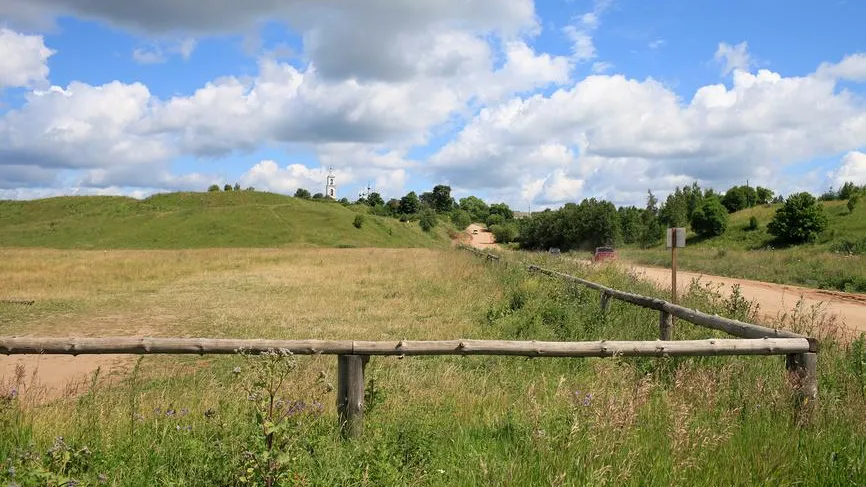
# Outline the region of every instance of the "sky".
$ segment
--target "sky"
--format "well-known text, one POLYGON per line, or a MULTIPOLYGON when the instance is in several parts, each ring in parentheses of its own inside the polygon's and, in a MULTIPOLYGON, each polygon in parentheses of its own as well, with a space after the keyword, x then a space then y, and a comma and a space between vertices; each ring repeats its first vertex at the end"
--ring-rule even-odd
POLYGON ((738 184, 762 185, 786 194, 803 190, 819 193, 848 181, 866 183, 866 2, 851 0, 808 1, 804 0, 569 0, 565 1, 497 0, 157 0, 142 2, 107 0, 0 0, 0 199, 29 199, 70 194, 121 194, 140 198, 163 191, 202 191, 215 182, 290 194, 300 187, 323 193, 327 167, 335 169, 338 196, 354 200, 366 185, 389 198, 447 183, 458 198, 472 194, 519 209, 552 207, 593 197, 642 206, 648 189, 661 197, 692 181, 721 191, 738 184))

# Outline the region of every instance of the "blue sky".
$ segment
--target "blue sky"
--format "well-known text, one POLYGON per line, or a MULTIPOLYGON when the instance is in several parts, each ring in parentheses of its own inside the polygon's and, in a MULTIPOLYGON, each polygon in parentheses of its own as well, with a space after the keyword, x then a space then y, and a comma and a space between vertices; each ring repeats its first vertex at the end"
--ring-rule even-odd
POLYGON ((624 204, 641 204, 648 188, 661 196, 694 180, 719 190, 748 181, 788 193, 800 190, 820 192, 849 180, 866 185, 866 36, 862 28, 866 4, 853 1, 661 1, 616 0, 533 2, 526 0, 418 0, 414 2, 293 1, 157 0, 146 4, 105 0, 4 0, 0 6, 0 198, 32 198, 63 194, 125 194, 141 197, 160 191, 202 190, 212 183, 234 183, 288 194, 300 187, 322 192, 325 166, 336 168, 339 195, 353 199, 368 182, 388 198, 448 183, 458 196, 474 194, 521 208, 552 206, 596 196, 624 204))

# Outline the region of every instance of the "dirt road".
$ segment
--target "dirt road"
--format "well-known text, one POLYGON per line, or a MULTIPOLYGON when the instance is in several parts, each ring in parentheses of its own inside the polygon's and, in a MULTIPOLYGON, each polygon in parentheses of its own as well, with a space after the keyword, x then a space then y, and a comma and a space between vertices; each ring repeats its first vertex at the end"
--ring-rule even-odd
POLYGON ((477 224, 471 224, 466 230, 470 237, 470 244, 475 247, 481 249, 495 247, 495 240, 493 234, 488 231, 485 227, 477 224))
MULTIPOLYGON (((719 291, 728 296, 734 284, 739 284, 741 292, 746 299, 757 302, 760 306, 759 310, 762 317, 771 322, 782 314, 791 312, 802 296, 806 310, 822 302, 823 308, 827 313, 836 315, 849 329, 857 331, 866 331, 866 295, 816 289, 741 279, 709 275, 695 272, 679 271, 677 285, 679 292, 686 292, 692 279, 700 277, 701 281, 721 286, 719 291)), ((632 263, 620 262, 623 266, 665 288, 670 288, 671 282, 670 269, 637 265, 632 263)), ((493 235, 485 231, 483 227, 473 224, 467 230, 470 236, 470 244, 478 248, 486 248, 495 246, 493 235)))
MULTIPOLYGON (((851 330, 866 331, 866 295, 814 289, 790 285, 786 285, 741 279, 715 276, 694 272, 678 271, 677 286, 679 292, 686 292, 692 279, 700 277, 701 281, 721 285, 724 292, 729 294, 733 285, 738 283, 744 297, 757 302, 760 306, 760 315, 772 320, 782 313, 791 311, 802 296, 806 309, 819 303, 824 303, 824 308, 828 313, 837 315, 851 330)), ((671 285, 671 270, 667 269, 624 263, 626 267, 668 289, 671 285)))

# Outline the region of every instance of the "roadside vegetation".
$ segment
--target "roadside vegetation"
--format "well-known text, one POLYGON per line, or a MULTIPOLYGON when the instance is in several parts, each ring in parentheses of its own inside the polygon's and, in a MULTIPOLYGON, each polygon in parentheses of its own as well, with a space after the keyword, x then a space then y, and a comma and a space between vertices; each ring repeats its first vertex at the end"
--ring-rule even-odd
MULTIPOLYGON (((126 372, 112 377, 93 372, 84 388, 47 396, 25 370, 0 388, 0 482, 22 486, 97 485, 135 486, 172 485, 854 485, 866 476, 866 349, 862 338, 849 344, 827 316, 801 309, 774 324, 821 336, 820 406, 811 420, 799 424, 781 357, 713 357, 697 359, 528 359, 504 357, 373 357, 367 368, 367 408, 364 437, 349 442, 339 438, 334 402, 335 357, 149 356, 127 363, 126 372), (262 408, 273 397, 275 409, 262 408)), ((614 301, 607 316, 600 314, 597 293, 524 272, 520 266, 493 266, 468 253, 419 249, 336 249, 131 251, 5 250, 0 265, 0 294, 36 297, 34 306, 3 308, 4 333, 63 334, 72 327, 82 336, 143 333, 153 336, 398 339, 477 338, 574 340, 606 339, 653 339, 657 333, 657 313, 614 301)), ((522 253, 512 257, 539 263, 623 289, 655 296, 662 292, 611 267, 594 269, 522 253)), ((691 307, 741 319, 754 319, 754 308, 738 294, 727 298, 696 282, 682 300, 691 307)), ((677 339, 711 337, 714 333, 681 322, 674 331, 677 339)))

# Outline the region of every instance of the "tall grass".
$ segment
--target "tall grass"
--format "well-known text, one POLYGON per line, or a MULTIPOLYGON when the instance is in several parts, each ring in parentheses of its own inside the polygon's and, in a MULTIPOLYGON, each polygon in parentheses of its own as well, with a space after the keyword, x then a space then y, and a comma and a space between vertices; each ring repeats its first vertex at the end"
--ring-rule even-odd
MULTIPOLYGON (((821 401, 810 423, 798 424, 782 357, 717 357, 670 359, 524 359, 504 357, 373 357, 367 368, 367 411, 363 438, 342 441, 337 426, 333 392, 323 392, 336 375, 334 357, 298 357, 279 394, 284 403, 321 401, 321 413, 292 416, 284 432, 280 485, 859 485, 866 477, 866 347, 862 338, 850 344, 826 337, 819 360, 821 401)), ((148 299, 140 294, 143 287, 163 298, 164 311, 178 313, 177 322, 160 324, 156 332, 175 335, 208 330, 181 309, 200 299, 210 303, 213 335, 367 338, 655 339, 658 314, 614 300, 607 315, 600 314, 597 293, 522 271, 517 265, 499 266, 455 252, 405 251, 332 251, 280 252, 268 258, 239 251, 204 269, 154 271, 162 277, 124 284, 113 265, 91 267, 91 277, 117 305, 109 312, 137 314, 148 299), (266 301, 285 302, 284 312, 264 306, 266 301), (243 315, 251 329, 232 325, 243 315), (205 283, 212 283, 197 295, 186 294, 205 283), (249 314, 238 314, 246 302, 249 314)), ((47 400, 22 375, 12 381, 18 392, 0 401, 0 479, 22 485, 57 485, 72 478, 84 485, 261 485, 248 471, 250 455, 261 454, 264 440, 256 401, 249 400, 254 364, 242 357, 170 359, 146 356, 118 381, 95 377, 86 393, 47 400)), ((683 301, 704 310, 746 319, 754 316, 749 305, 696 283, 683 301)), ((611 268, 589 269, 550 259, 542 263, 622 289, 660 296, 659 290, 611 268)), ((37 333, 59 331, 49 310, 19 313, 37 333)), ((707 337, 716 334, 678 321, 675 339, 707 337)), ((820 318, 798 314, 784 317, 786 327, 823 326, 820 318)), ((71 302, 97 299, 93 292, 47 291, 71 302)), ((100 314, 97 307, 85 305, 71 313, 76 320, 100 314)), ((38 290, 52 280, 30 282, 21 274, 20 289, 38 290)))

